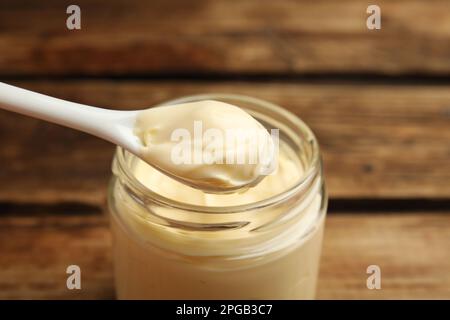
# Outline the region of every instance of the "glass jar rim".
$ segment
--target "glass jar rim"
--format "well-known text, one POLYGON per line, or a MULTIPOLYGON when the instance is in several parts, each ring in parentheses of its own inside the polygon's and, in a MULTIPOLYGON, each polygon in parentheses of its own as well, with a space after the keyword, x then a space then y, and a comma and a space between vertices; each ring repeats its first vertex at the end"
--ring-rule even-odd
POLYGON ((249 96, 236 94, 218 93, 211 93, 209 94, 203 94, 184 96, 176 99, 165 101, 159 104, 154 105, 154 107, 172 104, 177 104, 199 100, 210 100, 231 99, 243 102, 251 103, 263 108, 273 111, 292 122, 296 125, 297 129, 296 134, 300 132, 307 137, 312 149, 312 153, 310 164, 304 174, 296 183, 280 193, 264 199, 244 204, 228 206, 204 206, 181 202, 161 195, 142 184, 132 173, 126 161, 126 155, 130 153, 118 145, 112 170, 118 169, 122 175, 126 177, 126 184, 140 201, 146 203, 146 199, 164 206, 187 211, 208 214, 222 214, 243 212, 268 207, 288 198, 299 190, 307 187, 322 170, 321 166, 319 146, 316 137, 310 128, 296 115, 277 105, 267 101, 249 96))

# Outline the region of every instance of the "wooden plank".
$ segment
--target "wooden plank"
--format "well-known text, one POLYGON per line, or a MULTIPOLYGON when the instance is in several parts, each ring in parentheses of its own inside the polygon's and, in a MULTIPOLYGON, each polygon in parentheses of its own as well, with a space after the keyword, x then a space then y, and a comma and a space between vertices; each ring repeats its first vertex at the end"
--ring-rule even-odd
MULTIPOLYGON (((450 294, 450 212, 440 213, 425 212, 416 214, 366 214, 362 212, 357 215, 349 214, 330 215, 327 219, 318 293, 318 299, 450 299, 450 294), (366 267, 374 264, 380 266, 382 274, 382 290, 370 290, 366 288, 366 267)), ((114 292, 111 259, 111 240, 106 217, 99 215, 24 215, 17 216, 3 216, 0 220, 0 288, 0 299, 24 298, 101 299, 114 298, 114 292), (82 290, 66 290, 66 267, 72 264, 78 264, 82 270, 82 290)))
POLYGON ((318 292, 319 298, 326 299, 450 299, 450 293, 450 227, 450 217, 449 212, 440 213, 424 212, 419 212, 414 214, 405 213, 401 214, 390 213, 367 215, 369 214, 355 215, 350 214, 338 215, 330 215, 327 222, 318 292), (366 270, 369 265, 378 265, 381 269, 382 286, 381 290, 369 290, 366 286, 367 275, 366 270))
POLYGON ((57 0, 48 0, 44 2, 3 0, 0 5, 0 74, 17 74, 64 75, 73 74, 94 75, 109 74, 196 73, 200 72, 231 73, 272 73, 276 74, 333 73, 430 74, 448 75, 450 71, 450 10, 448 1, 436 0, 377 0, 382 12, 382 30, 369 31, 366 26, 367 8, 370 2, 357 0, 283 1, 262 1, 257 0, 235 1, 220 0, 174 1, 141 1, 137 0, 119 1, 77 0, 82 12, 82 30, 70 31, 66 29, 66 5, 57 0))
MULTIPOLYGON (((219 83, 155 82, 72 81, 62 82, 21 82, 14 84, 70 100, 99 106, 125 109, 144 108, 167 99, 195 93, 212 92, 229 92, 245 94, 265 99, 277 103, 294 112, 306 121, 317 135, 322 148, 327 180, 331 198, 422 198, 437 199, 450 197, 450 92, 448 86, 313 85, 294 83, 267 83, 223 82, 219 83)), ((95 138, 75 131, 0 110, 0 161, 3 165, 0 174, 0 202, 17 202, 40 203, 74 202, 98 205, 104 203, 106 189, 114 146, 95 138)))
POLYGON ((107 299, 114 298, 114 292, 111 259, 111 237, 105 216, 99 215, 92 215, 68 216, 64 214, 50 216, 42 214, 33 216, 14 216, 0 218, 0 250, 1 254, 0 265, 0 297, 4 299, 45 299, 49 298, 66 299, 107 299), (67 276, 66 271, 68 266, 75 264, 81 267, 82 274, 82 290, 67 290, 66 283, 67 276))

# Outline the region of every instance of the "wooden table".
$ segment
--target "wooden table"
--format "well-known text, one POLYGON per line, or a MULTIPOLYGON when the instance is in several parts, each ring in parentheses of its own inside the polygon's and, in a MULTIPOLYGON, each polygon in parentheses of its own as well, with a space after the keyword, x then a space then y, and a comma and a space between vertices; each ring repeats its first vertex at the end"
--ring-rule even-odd
MULTIPOLYGON (((294 112, 310 125, 321 143, 330 199, 317 297, 324 299, 450 298, 450 3, 437 0, 377 1, 382 11, 382 30, 369 31, 365 25, 367 3, 363 1, 231 1, 222 0, 184 1, 76 1, 82 11, 82 30, 70 31, 65 28, 66 8, 57 0, 37 4, 33 1, 3 0, 0 5, 0 77, 2 81, 62 98, 88 104, 119 109, 144 108, 167 99, 189 94, 215 92, 241 93, 275 102, 294 112), (368 290, 366 268, 374 263, 382 269, 382 290, 368 290)), ((0 110, 0 298, 114 298, 111 258, 111 238, 104 208, 106 189, 114 147, 106 142, 75 131, 0 110), (66 266, 76 264, 82 268, 82 290, 66 290, 66 266)))

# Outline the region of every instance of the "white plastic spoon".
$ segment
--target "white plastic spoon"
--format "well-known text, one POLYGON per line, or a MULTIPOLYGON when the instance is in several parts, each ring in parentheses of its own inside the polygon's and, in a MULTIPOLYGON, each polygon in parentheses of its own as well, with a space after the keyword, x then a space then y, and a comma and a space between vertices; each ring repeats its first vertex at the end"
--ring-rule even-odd
MULTIPOLYGON (((136 124, 142 113, 144 119, 151 119, 151 125, 158 127, 162 120, 168 123, 164 135, 176 128, 177 122, 172 119, 184 109, 180 105, 152 108, 144 110, 126 111, 109 110, 66 101, 5 84, 0 82, 0 108, 58 124, 91 134, 120 146, 134 154, 165 174, 181 182, 207 192, 220 193, 226 193, 257 184, 262 178, 258 167, 220 166, 186 168, 169 163, 170 156, 168 148, 159 148, 155 145, 153 154, 151 144, 144 146, 142 140, 135 134, 136 124), (162 158, 157 152, 164 153, 162 158)), ((256 120, 237 107, 214 101, 209 101, 209 105, 194 109, 194 112, 187 112, 184 118, 194 115, 193 119, 210 116, 218 112, 235 114, 239 123, 243 126, 255 126, 256 120)), ((222 121, 218 124, 215 120, 214 125, 222 125, 222 121)))

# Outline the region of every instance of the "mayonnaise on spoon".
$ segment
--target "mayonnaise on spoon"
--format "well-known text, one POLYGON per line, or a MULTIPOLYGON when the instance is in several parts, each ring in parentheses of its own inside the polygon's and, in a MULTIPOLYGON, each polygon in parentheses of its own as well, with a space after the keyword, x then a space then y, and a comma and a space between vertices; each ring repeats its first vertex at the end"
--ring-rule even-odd
POLYGON ((191 186, 210 192, 218 192, 231 191, 248 186, 253 186, 261 180, 263 176, 271 172, 271 159, 274 149, 274 144, 267 130, 249 114, 240 108, 233 105, 222 102, 209 100, 152 108, 138 113, 134 132, 140 139, 145 147, 141 154, 141 158, 152 165, 191 186))
POLYGON ((109 110, 66 101, 5 84, 0 82, 0 107, 9 110, 65 126, 91 134, 121 146, 164 173, 184 183, 207 192, 229 192, 254 185, 270 172, 273 163, 274 145, 270 135, 264 127, 247 113, 238 107, 218 101, 201 101, 184 104, 151 108, 146 110, 126 111, 109 110), (227 134, 237 135, 238 143, 230 143, 227 134), (200 125, 205 134, 198 134, 198 125, 200 125), (250 133, 249 138, 242 139, 242 135, 250 133), (191 161, 187 151, 191 150, 191 161))

